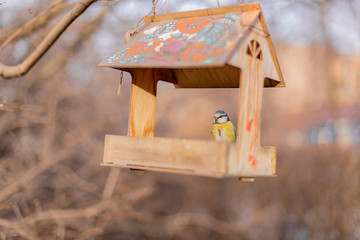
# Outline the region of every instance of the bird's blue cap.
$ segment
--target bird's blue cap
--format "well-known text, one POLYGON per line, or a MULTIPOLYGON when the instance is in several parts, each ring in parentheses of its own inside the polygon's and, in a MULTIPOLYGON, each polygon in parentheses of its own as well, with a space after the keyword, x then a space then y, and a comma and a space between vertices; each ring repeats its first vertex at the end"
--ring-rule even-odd
POLYGON ((221 110, 218 110, 214 113, 217 114, 227 114, 225 112, 221 110))

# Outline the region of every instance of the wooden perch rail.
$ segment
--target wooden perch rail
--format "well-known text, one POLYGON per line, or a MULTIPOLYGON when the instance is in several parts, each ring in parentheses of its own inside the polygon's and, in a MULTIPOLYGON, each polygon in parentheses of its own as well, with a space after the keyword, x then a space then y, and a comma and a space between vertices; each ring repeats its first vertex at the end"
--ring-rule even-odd
POLYGON ((65 15, 55 26, 42 41, 36 48, 23 62, 19 64, 14 66, 10 66, 0 63, 0 76, 8 79, 20 76, 26 74, 34 65, 50 48, 67 28, 68 28, 73 21, 78 17, 93 3, 100 0, 81 0, 74 5, 70 12, 65 15))

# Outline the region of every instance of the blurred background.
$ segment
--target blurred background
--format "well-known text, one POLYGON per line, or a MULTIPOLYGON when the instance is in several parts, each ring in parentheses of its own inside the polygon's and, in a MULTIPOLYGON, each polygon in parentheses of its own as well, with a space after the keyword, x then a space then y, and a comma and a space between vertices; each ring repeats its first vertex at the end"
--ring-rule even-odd
MULTIPOLYGON (((360 0, 259 0, 275 47, 287 88, 265 89, 262 117, 262 145, 277 146, 278 177, 258 179, 253 183, 246 183, 233 179, 217 179, 150 172, 139 172, 101 167, 105 134, 126 135, 130 88, 130 74, 124 74, 122 94, 117 95, 120 76, 119 71, 97 67, 98 63, 123 43, 125 31, 134 29, 139 20, 152 9, 152 0, 123 0, 96 2, 78 18, 28 74, 11 80, 0 79, 0 239, 255 239, 360 239, 360 104, 360 0)), ((237 122, 237 89, 195 90, 176 89, 170 84, 159 82, 158 89, 155 136, 197 139, 211 139, 210 128, 213 113, 219 109, 226 110, 233 122, 237 122)), ((49 31, 77 1, 73 0, 2 0, 0 4, 0 62, 9 65, 20 63, 39 43, 49 31)), ((159 0, 155 13, 184 11, 236 4, 239 1, 223 0, 159 0)))

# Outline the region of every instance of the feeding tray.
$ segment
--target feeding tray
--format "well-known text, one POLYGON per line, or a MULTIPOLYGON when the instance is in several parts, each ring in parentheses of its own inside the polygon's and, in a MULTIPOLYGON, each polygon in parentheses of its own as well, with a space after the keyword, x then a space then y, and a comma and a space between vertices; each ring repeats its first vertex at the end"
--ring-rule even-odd
POLYGON ((108 166, 217 177, 247 177, 276 176, 276 148, 268 146, 260 146, 260 127, 263 87, 285 87, 284 82, 270 37, 259 5, 258 3, 151 16, 145 18, 145 26, 99 65, 129 72, 132 76, 128 136, 106 135, 103 165, 108 166), (154 126, 157 82, 161 80, 174 84, 176 88, 239 88, 237 139, 235 143, 154 137, 154 126))

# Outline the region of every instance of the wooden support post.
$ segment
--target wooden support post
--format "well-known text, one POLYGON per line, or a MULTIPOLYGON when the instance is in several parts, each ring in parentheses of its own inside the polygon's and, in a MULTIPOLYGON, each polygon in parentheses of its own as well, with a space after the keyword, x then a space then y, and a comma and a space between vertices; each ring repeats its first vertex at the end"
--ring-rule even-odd
POLYGON ((247 45, 244 45, 244 55, 239 61, 239 65, 241 66, 239 98, 239 111, 237 131, 237 143, 230 147, 229 156, 229 175, 256 176, 262 174, 268 174, 270 175, 275 173, 275 147, 262 147, 260 144, 260 130, 263 90, 265 77, 264 73, 266 64, 269 58, 264 59, 262 46, 258 43, 263 41, 261 35, 257 39, 250 38, 247 45))
POLYGON ((260 144, 260 130, 263 90, 265 77, 264 73, 265 67, 264 61, 269 61, 263 58, 263 47, 259 43, 261 39, 254 39, 249 39, 248 44, 244 46, 245 56, 238 60, 241 67, 239 97, 239 111, 237 131, 237 143, 230 147, 229 156, 229 174, 232 175, 256 176, 258 174, 274 174, 275 147, 262 147, 260 144))
POLYGON ((129 121, 128 126, 128 136, 154 137, 155 112, 156 98, 156 93, 158 78, 158 71, 155 69, 135 69, 131 70, 132 80, 130 102, 129 121))
POLYGON ((240 85, 239 106, 239 120, 237 128, 238 132, 237 146, 238 150, 239 158, 243 159, 242 163, 246 165, 240 166, 242 169, 255 170, 261 162, 257 162, 259 157, 257 153, 261 151, 260 142, 260 132, 261 114, 262 98, 264 82, 264 76, 262 66, 262 60, 252 56, 249 55, 244 57, 246 67, 242 69, 240 85))

